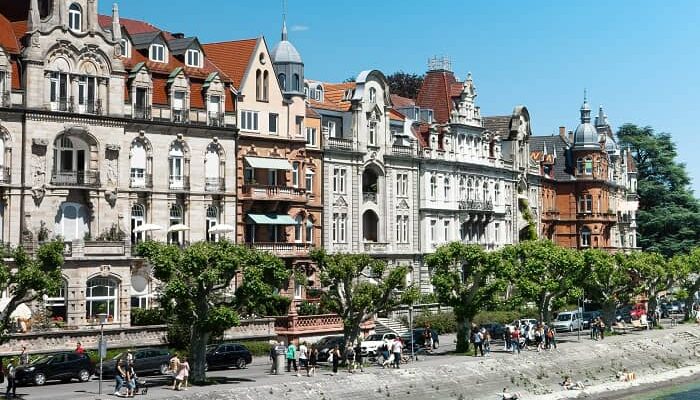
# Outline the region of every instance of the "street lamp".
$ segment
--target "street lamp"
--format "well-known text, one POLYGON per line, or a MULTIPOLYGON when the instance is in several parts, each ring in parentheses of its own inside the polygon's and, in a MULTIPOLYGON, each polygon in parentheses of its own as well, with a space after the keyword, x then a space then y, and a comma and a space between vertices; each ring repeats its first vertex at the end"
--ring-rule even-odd
POLYGON ((102 391, 103 369, 103 361, 106 354, 106 346, 104 340, 104 325, 107 321, 108 314, 104 313, 98 313, 97 316, 99 320, 100 326, 100 338, 98 348, 100 359, 99 385, 98 390, 98 394, 101 399, 102 391))

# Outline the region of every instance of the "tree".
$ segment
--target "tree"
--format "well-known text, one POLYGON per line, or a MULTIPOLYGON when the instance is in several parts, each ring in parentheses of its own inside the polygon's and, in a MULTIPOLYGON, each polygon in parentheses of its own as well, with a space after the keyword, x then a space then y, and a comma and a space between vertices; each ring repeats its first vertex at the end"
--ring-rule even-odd
POLYGON ((679 269, 678 275, 679 275, 678 285, 687 295, 685 299, 686 309, 686 319, 689 318, 689 313, 692 307, 693 302, 695 298, 695 293, 700 290, 700 247, 694 249, 687 255, 681 254, 674 257, 671 262, 677 265, 679 269))
POLYGON ((544 321, 549 321, 551 311, 556 307, 563 306, 568 299, 580 296, 581 292, 582 267, 583 261, 580 252, 558 246, 552 242, 547 240, 522 242, 516 247, 518 260, 518 272, 514 277, 515 285, 521 297, 535 303, 539 312, 539 320, 544 321))
POLYGON ((630 274, 623 265, 625 255, 621 253, 614 255, 599 249, 587 249, 582 252, 584 267, 588 272, 584 283, 586 296, 599 303, 602 307, 604 319, 610 323, 615 320, 615 312, 617 308, 628 301, 633 291, 633 282, 630 274))
POLYGON ((411 99, 416 99, 423 83, 424 77, 423 75, 412 74, 401 71, 398 71, 386 77, 389 83, 390 93, 411 99))
POLYGON ((624 268, 633 275, 633 279, 637 282, 637 291, 647 296, 648 300, 648 310, 655 310, 658 303, 658 297, 660 293, 669 290, 679 278, 678 274, 681 270, 680 259, 671 260, 667 261, 663 256, 657 253, 647 252, 634 252, 625 256, 623 264, 624 268))
POLYGON ((669 133, 657 133, 650 127, 641 127, 631 124, 625 124, 618 130, 618 136, 621 147, 630 149, 637 169, 638 179, 639 210, 637 219, 639 239, 638 243, 643 249, 659 253, 669 258, 680 252, 687 253, 694 247, 700 245, 700 205, 689 188, 690 180, 683 163, 676 162, 677 151, 669 133))
POLYGON ((9 294, 9 300, 6 306, 0 313, 0 340, 5 341, 11 324, 11 315, 20 305, 30 303, 46 295, 57 292, 63 283, 61 268, 64 262, 63 253, 64 245, 62 241, 52 241, 44 244, 39 247, 34 258, 30 257, 22 247, 18 247, 5 256, 11 256, 14 262, 10 264, 4 263, 0 264, 0 291, 9 294))
POLYGON ((238 273, 243 272, 243 284, 246 288, 241 295, 248 298, 253 297, 256 289, 260 291, 258 299, 263 302, 270 293, 270 287, 281 284, 286 280, 284 263, 278 258, 268 253, 224 241, 216 242, 200 242, 183 249, 177 246, 149 241, 137 245, 137 253, 147 259, 153 265, 155 278, 161 282, 159 289, 159 302, 170 319, 169 323, 181 327, 189 327, 190 348, 192 365, 191 382, 202 384, 205 380, 206 347, 212 336, 219 335, 229 328, 239 324, 239 315, 236 308, 238 292, 234 293, 231 282, 238 273))
POLYGON ((322 249, 312 250, 311 258, 317 264, 320 274, 320 281, 324 289, 321 296, 321 302, 326 309, 339 315, 343 319, 345 343, 353 343, 359 335, 361 324, 373 318, 375 314, 386 311, 401 303, 410 303, 418 297, 416 291, 409 288, 403 291, 408 268, 404 266, 398 266, 389 270, 385 261, 373 258, 366 254, 328 254, 322 249))
POLYGON ((505 271, 508 267, 502 267, 499 261, 501 254, 494 252, 487 252, 477 245, 454 242, 436 248, 435 252, 426 256, 425 261, 427 265, 433 272, 432 282, 440 303, 453 307, 458 326, 456 351, 461 352, 469 351, 469 338, 471 323, 476 314, 490 304, 496 294, 503 291, 507 285, 501 276, 508 275, 511 271, 505 271))

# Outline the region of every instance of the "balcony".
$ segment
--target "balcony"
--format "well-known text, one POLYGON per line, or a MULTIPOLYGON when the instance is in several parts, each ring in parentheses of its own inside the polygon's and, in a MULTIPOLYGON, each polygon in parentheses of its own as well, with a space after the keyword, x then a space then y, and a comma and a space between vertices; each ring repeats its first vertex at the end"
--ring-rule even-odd
POLYGON ((211 111, 207 113, 207 125, 217 127, 223 127, 224 125, 224 113, 220 112, 211 112, 211 111))
POLYGON ((10 167, 0 166, 0 185, 6 185, 11 183, 11 169, 10 167))
POLYGON ((151 119, 152 111, 152 107, 138 104, 134 104, 133 107, 133 118, 138 119, 146 120, 150 120, 151 119))
POLYGON ((189 176, 177 175, 169 175, 169 189, 172 190, 187 191, 190 187, 190 183, 189 176))
POLYGON ((224 178, 205 178, 205 191, 210 192, 223 192, 225 189, 225 182, 224 178))
POLYGON ((327 139, 326 146, 328 148, 348 151, 352 150, 353 144, 351 139, 340 138, 334 137, 330 137, 327 139))
POLYGON ((378 204, 377 197, 377 193, 375 192, 363 192, 363 202, 366 203, 371 202, 377 204, 378 204))
POLYGON ((73 96, 69 97, 61 97, 56 100, 51 102, 51 110, 55 111, 66 112, 74 112, 74 105, 73 96))
POLYGON ((312 243, 294 242, 255 242, 253 243, 247 243, 246 246, 259 250, 268 252, 280 257, 286 257, 307 256, 313 245, 312 243))
POLYGON ((242 192, 240 198, 243 200, 257 200, 280 201, 285 201, 304 202, 308 201, 308 197, 306 189, 284 186, 269 185, 249 184, 245 184, 242 188, 242 192))
POLYGON ((67 187, 71 186, 100 187, 100 175, 99 171, 91 170, 87 170, 85 171, 68 171, 54 172, 50 183, 55 186, 67 187))
POLYGON ((484 202, 476 200, 462 200, 458 202, 458 209, 464 211, 483 211, 490 212, 494 209, 492 201, 489 200, 484 202))
POLYGON ((545 221, 556 221, 560 219, 560 212, 555 210, 548 210, 550 211, 545 211, 542 215, 542 220, 545 221))
POLYGON ((275 330, 278 335, 322 333, 338 332, 342 332, 343 328, 342 318, 335 314, 322 314, 320 315, 291 315, 275 317, 275 330))
POLYGON ((609 222, 616 223, 618 222, 618 218, 617 214, 613 213, 583 212, 577 212, 576 216, 578 220, 584 220, 594 222, 609 222))
POLYGON ((101 115, 103 110, 102 109, 102 103, 100 99, 92 100, 88 101, 83 104, 78 104, 78 108, 80 112, 88 114, 101 115))
POLYGON ((135 189, 151 189, 153 186, 153 179, 152 174, 145 174, 141 177, 136 177, 132 176, 130 179, 130 188, 135 189))
POLYGON ((368 253, 384 253, 388 251, 389 249, 389 244, 387 243, 371 242, 364 242, 363 247, 364 247, 364 251, 368 253))
POLYGON ((391 154, 395 156, 408 157, 416 157, 416 153, 415 149, 409 146, 395 145, 393 145, 391 149, 391 154))
POLYGON ((189 110, 185 109, 173 109, 172 112, 172 122, 177 123, 188 123, 189 121, 189 110))

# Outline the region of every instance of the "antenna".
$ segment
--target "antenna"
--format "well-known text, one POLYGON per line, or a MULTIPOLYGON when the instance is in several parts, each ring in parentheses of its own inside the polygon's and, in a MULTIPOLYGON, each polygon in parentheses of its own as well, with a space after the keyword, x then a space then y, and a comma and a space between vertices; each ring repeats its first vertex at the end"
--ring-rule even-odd
POLYGON ((431 71, 439 70, 452 71, 451 66, 451 62, 450 58, 446 56, 440 57, 435 56, 428 59, 428 70, 431 71))

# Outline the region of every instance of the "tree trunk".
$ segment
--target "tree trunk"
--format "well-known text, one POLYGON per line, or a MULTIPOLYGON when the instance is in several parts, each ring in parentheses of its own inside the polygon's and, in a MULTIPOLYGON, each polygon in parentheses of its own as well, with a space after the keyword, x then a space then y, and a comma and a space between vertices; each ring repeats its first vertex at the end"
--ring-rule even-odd
MULTIPOLYGON (((343 330, 346 346, 349 344, 354 344, 358 337, 360 332, 360 322, 354 320, 350 323, 344 323, 344 327, 343 330)), ((341 352, 344 352, 344 349, 341 349, 341 352)))
POLYGON ((614 300, 608 300, 603 302, 602 306, 603 312, 603 317, 607 327, 609 330, 611 326, 615 321, 615 309, 616 309, 614 300))
POLYGON ((467 318, 458 318, 457 329, 457 337, 456 352, 463 353, 469 351, 469 343, 470 335, 471 321, 467 318))
POLYGON ((210 332, 206 332, 193 328, 191 343, 191 363, 190 382, 197 384, 204 384, 206 380, 205 363, 206 365, 206 347, 209 342, 211 334, 210 332))

